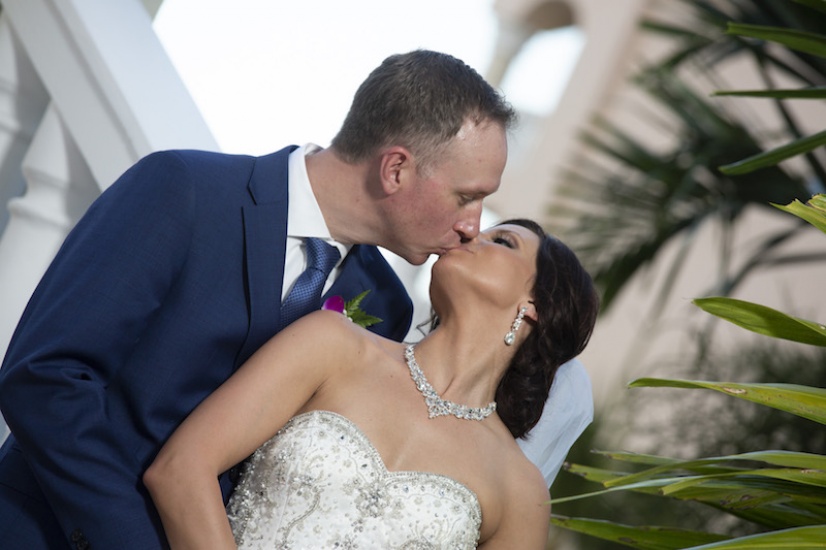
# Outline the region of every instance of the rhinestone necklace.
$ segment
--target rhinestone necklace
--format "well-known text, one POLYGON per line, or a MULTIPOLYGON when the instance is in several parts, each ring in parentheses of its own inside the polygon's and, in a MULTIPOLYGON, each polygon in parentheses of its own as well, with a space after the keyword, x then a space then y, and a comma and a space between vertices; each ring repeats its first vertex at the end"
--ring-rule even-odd
POLYGON ((496 403, 492 402, 484 407, 475 408, 442 399, 428 381, 416 361, 414 354, 414 345, 408 345, 405 350, 405 357, 413 380, 424 397, 428 410, 429 418, 441 416, 452 415, 460 419, 475 420, 480 421, 486 418, 496 410, 496 403))

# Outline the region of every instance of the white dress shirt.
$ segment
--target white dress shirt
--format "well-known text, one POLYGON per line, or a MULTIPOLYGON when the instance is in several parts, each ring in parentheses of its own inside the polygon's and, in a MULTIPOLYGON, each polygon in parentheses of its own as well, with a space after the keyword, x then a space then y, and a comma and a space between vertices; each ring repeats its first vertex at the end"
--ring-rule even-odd
POLYGON ((288 294, 298 277, 307 268, 307 257, 303 239, 307 237, 320 238, 339 249, 341 258, 328 277, 323 292, 328 289, 339 274, 342 262, 351 247, 335 241, 331 236, 309 181, 305 157, 322 149, 318 146, 310 143, 296 149, 290 155, 288 165, 288 180, 289 200, 287 234, 282 292, 282 301, 288 294))

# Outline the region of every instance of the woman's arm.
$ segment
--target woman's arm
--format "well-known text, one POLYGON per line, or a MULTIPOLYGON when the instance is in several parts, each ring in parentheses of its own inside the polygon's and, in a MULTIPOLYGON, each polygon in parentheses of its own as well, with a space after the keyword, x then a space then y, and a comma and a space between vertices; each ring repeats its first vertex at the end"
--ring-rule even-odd
POLYGON ((348 364, 347 357, 358 347, 358 334, 344 316, 334 312, 317 312, 297 321, 269 341, 246 362, 231 378, 197 407, 168 440, 143 478, 159 512, 171 547, 175 549, 198 548, 235 548, 217 480, 218 475, 246 458, 271 437, 306 404, 334 370, 348 364))

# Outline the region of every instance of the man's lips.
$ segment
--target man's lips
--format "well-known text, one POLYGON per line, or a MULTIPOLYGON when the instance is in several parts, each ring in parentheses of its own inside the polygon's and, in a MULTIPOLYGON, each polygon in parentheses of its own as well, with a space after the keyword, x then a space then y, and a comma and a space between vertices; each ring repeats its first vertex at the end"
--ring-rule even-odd
POLYGON ((464 252, 469 253, 471 252, 469 248, 462 245, 458 246, 443 250, 442 254, 446 253, 451 252, 464 252))

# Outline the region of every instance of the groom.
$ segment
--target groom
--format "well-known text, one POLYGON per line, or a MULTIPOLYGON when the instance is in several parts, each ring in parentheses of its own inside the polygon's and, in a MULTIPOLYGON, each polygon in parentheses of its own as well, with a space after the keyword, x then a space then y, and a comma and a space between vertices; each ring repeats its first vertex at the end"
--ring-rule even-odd
MULTIPOLYGON (((292 146, 260 158, 193 151, 172 151, 150 154, 128 170, 97 200, 70 235, 40 283, 20 321, 0 372, 0 406, 12 433, 0 451, 0 533, 3 548, 149 549, 167 546, 157 515, 140 480, 159 448, 185 416, 284 324, 281 306, 305 270, 318 274, 313 265, 320 250, 331 252, 320 277, 325 293, 349 299, 369 289, 361 309, 384 320, 372 328, 381 334, 401 341, 409 329, 412 302, 375 245, 386 247, 414 265, 478 235, 483 198, 497 190, 506 159, 506 130, 515 118, 512 109, 473 69, 451 56, 426 50, 387 58, 358 89, 345 122, 329 148, 292 146)), ((221 478, 226 496, 234 483, 229 473, 221 478)), ((315 297, 298 315, 319 307, 321 298, 315 297)))

